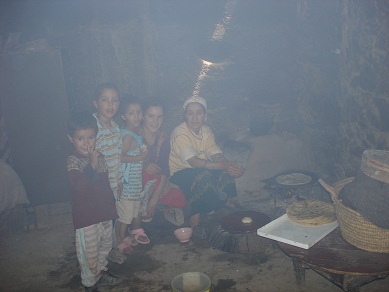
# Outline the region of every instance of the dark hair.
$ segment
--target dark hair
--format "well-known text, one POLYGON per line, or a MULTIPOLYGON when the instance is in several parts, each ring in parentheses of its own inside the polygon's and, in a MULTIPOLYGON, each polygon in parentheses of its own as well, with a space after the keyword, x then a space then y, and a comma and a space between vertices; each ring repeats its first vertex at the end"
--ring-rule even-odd
POLYGON ((163 112, 165 112, 165 107, 166 105, 164 100, 160 97, 152 96, 151 96, 144 98, 142 101, 142 106, 143 112, 146 112, 148 108, 152 107, 153 106, 162 108, 163 112))
POLYGON ((111 89, 116 91, 120 99, 120 92, 117 86, 114 84, 106 82, 99 85, 95 90, 93 98, 94 100, 98 100, 100 96, 104 89, 111 89))
POLYGON ((68 122, 68 135, 72 137, 77 130, 95 129, 97 135, 98 129, 96 118, 88 111, 84 110, 83 111, 79 111, 71 115, 71 116, 68 122))
POLYGON ((126 94, 128 95, 123 95, 122 99, 121 97, 119 113, 122 114, 124 114, 128 106, 132 104, 137 104, 141 105, 140 99, 133 95, 130 95, 126 94))

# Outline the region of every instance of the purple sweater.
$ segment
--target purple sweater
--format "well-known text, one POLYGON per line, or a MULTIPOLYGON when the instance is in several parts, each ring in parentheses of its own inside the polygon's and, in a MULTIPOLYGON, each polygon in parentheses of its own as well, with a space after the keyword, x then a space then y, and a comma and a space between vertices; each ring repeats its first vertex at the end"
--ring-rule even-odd
POLYGON ((161 175, 168 177, 170 176, 169 164, 170 144, 169 136, 165 135, 161 132, 156 135, 154 144, 147 146, 149 147, 148 152, 146 159, 146 161, 150 162, 155 163, 161 168, 161 175), (162 134, 165 138, 160 147, 160 149, 158 149, 158 142, 162 134))
POLYGON ((72 195, 72 202, 73 222, 75 229, 78 229, 102 222, 118 218, 116 209, 114 196, 110 186, 106 164, 103 157, 100 156, 97 170, 94 170, 89 163, 89 158, 88 158, 75 154, 68 157, 68 179, 70 184, 72 195))

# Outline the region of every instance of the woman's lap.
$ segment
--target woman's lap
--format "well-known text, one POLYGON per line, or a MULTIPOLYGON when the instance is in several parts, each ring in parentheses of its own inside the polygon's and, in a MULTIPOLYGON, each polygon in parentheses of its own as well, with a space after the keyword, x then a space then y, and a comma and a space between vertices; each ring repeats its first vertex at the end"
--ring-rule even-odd
POLYGON ((185 169, 177 172, 170 178, 171 182, 177 185, 184 193, 187 200, 191 205, 191 214, 203 213, 208 213, 221 207, 227 198, 233 197, 237 196, 236 186, 233 178, 221 170, 215 170, 211 171, 197 168, 195 169, 185 169))
POLYGON ((172 206, 170 207, 177 208, 184 208, 186 205, 186 201, 185 197, 183 193, 180 189, 176 187, 173 187, 169 189, 169 191, 161 198, 160 198, 159 202, 165 205, 172 206))
MULTIPOLYGON (((162 198, 160 198, 159 202, 166 205, 170 206, 174 208, 184 208, 186 205, 186 201, 185 197, 183 193, 179 188, 175 187, 171 187, 162 198)), ((159 175, 151 175, 145 172, 143 172, 142 180, 143 186, 149 181, 155 179, 156 179, 156 183, 154 187, 154 190, 158 187, 161 181, 161 176, 159 175)))

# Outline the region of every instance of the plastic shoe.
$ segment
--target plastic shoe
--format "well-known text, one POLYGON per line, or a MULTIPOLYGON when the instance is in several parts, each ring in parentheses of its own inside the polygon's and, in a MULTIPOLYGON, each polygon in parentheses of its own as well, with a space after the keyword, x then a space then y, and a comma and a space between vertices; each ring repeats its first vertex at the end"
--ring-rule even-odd
POLYGON ((97 286, 95 287, 106 286, 112 286, 120 283, 124 280, 123 279, 116 275, 106 272, 107 273, 103 273, 101 277, 95 285, 97 286))
POLYGON ((135 240, 140 244, 146 244, 150 243, 150 240, 146 234, 143 228, 137 228, 139 229, 132 230, 131 233, 135 240), (142 238, 144 239, 139 239, 142 238))
POLYGON ((125 242, 121 242, 123 243, 120 243, 117 247, 120 252, 124 254, 129 254, 133 252, 133 248, 129 245, 128 246, 125 242))

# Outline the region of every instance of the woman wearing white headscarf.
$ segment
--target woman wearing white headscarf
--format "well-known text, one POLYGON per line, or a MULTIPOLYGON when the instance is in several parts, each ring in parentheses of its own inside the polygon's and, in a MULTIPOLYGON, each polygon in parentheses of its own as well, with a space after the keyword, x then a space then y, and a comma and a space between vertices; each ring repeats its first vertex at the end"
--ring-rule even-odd
POLYGON ((240 165, 232 162, 225 159, 220 148, 216 143, 212 130, 208 126, 204 124, 207 118, 207 103, 205 99, 201 97, 195 96, 186 100, 183 107, 185 111, 184 116, 184 122, 175 128, 171 136, 171 150, 169 159, 170 175, 171 173, 170 181, 178 186, 184 193, 188 203, 190 204, 190 212, 189 225, 193 228, 194 234, 204 238, 206 235, 204 229, 199 225, 200 221, 201 215, 209 213, 225 205, 232 206, 231 198, 236 197, 237 193, 234 178, 240 177, 245 169, 240 165))

